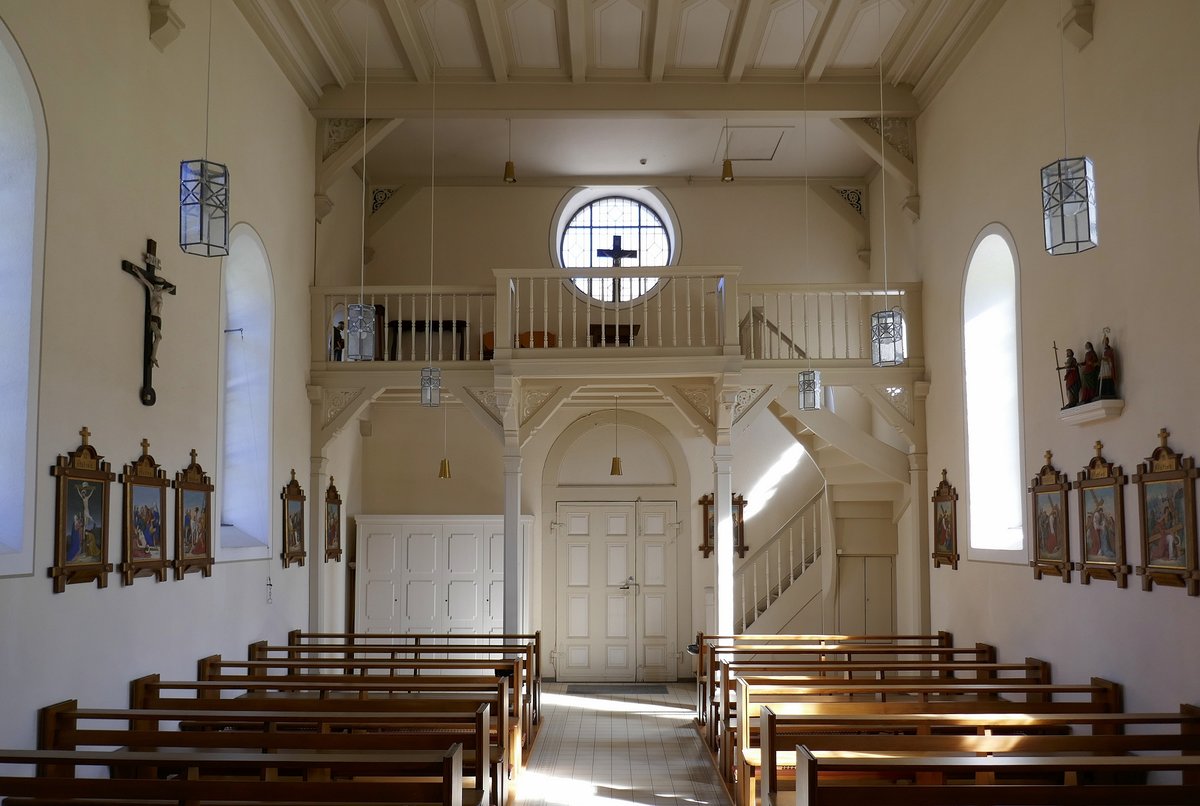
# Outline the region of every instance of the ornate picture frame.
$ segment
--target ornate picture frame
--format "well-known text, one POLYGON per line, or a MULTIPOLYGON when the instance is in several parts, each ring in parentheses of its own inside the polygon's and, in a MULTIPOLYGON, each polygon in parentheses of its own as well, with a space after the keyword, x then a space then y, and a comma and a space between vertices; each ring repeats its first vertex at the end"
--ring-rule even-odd
MULTIPOLYGON (((697 547, 705 559, 715 551, 715 496, 711 492, 701 497, 698 502, 702 509, 703 530, 702 535, 702 543, 697 547)), ((734 536, 734 550, 740 559, 744 557, 748 549, 745 539, 744 522, 744 509, 747 502, 741 494, 734 494, 731 499, 734 536)))
POLYGON ((1188 595, 1200 595, 1200 570, 1198 564, 1195 500, 1195 480, 1198 474, 1193 457, 1184 458, 1167 447, 1169 432, 1163 427, 1158 434, 1161 443, 1144 462, 1139 464, 1133 480, 1138 486, 1142 563, 1134 569, 1142 579, 1143 590, 1152 590, 1154 584, 1186 588, 1188 595))
POLYGON ((293 563, 303 566, 306 558, 304 520, 304 503, 306 499, 293 468, 291 472, 291 478, 288 484, 284 486, 281 494, 282 506, 282 549, 281 556, 284 568, 288 568, 293 563))
POLYGON ((48 568, 48 576, 52 579, 54 593, 64 593, 66 585, 95 581, 100 589, 107 587, 107 575, 113 571, 113 566, 109 561, 108 505, 110 484, 116 478, 110 467, 89 443, 90 432, 85 425, 79 432, 82 439, 80 446, 65 456, 59 455, 49 472, 57 479, 54 543, 54 564, 48 568))
POLYGON ((931 499, 933 507, 933 546, 932 557, 935 569, 946 564, 953 570, 957 570, 960 557, 957 542, 957 519, 956 504, 958 497, 956 490, 947 480, 947 470, 942 468, 942 478, 931 499))
POLYGON ((119 480, 124 487, 123 526, 122 536, 123 552, 120 567, 123 584, 131 585, 136 578, 150 576, 158 582, 166 581, 170 562, 167 558, 166 534, 167 510, 167 490, 171 485, 166 473, 148 452, 150 442, 144 437, 141 442, 142 453, 140 457, 125 466, 119 480))
POLYGON ((1067 507, 1067 495, 1070 485, 1066 476, 1052 465, 1052 451, 1046 450, 1045 463, 1033 479, 1028 490, 1031 496, 1031 509, 1034 538, 1034 558, 1030 562, 1035 578, 1039 580, 1045 575, 1059 576, 1064 583, 1069 582, 1071 571, 1069 523, 1067 507))
POLYGON ((1102 454, 1103 443, 1098 441, 1094 444, 1096 455, 1078 475, 1072 486, 1076 490, 1080 529, 1079 542, 1079 562, 1073 563, 1073 569, 1080 572, 1082 584, 1089 584, 1092 579, 1115 581, 1119 588, 1125 588, 1133 567, 1127 564, 1123 488, 1127 480, 1120 467, 1105 460, 1102 454))
POLYGON ((340 561, 342 556, 342 529, 341 522, 342 500, 331 475, 325 498, 325 561, 340 561))
POLYGON ((188 572, 198 571, 205 577, 211 576, 213 563, 213 546, 211 522, 213 484, 211 479, 197 462, 197 452, 193 448, 190 452, 190 464, 176 475, 173 486, 176 490, 175 536, 175 559, 173 563, 176 579, 183 579, 188 572))

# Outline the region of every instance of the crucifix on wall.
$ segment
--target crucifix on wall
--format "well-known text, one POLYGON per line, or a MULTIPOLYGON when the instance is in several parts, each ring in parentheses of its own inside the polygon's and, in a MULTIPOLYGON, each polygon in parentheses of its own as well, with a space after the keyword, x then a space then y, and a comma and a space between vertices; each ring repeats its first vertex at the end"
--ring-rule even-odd
POLYGON ((629 258, 636 257, 638 253, 636 250, 622 250, 622 236, 618 235, 614 235, 612 249, 597 249, 597 257, 610 257, 613 261, 613 267, 621 267, 621 262, 623 258, 629 258))
POLYGON ((161 338, 163 293, 176 294, 176 286, 157 274, 163 264, 156 254, 156 242, 152 239, 148 239, 144 257, 146 264, 144 268, 127 261, 122 261, 121 268, 132 275, 143 285, 145 292, 145 330, 143 358, 143 380, 139 395, 141 402, 148 407, 155 404, 156 394, 152 386, 152 368, 158 366, 157 351, 161 338))

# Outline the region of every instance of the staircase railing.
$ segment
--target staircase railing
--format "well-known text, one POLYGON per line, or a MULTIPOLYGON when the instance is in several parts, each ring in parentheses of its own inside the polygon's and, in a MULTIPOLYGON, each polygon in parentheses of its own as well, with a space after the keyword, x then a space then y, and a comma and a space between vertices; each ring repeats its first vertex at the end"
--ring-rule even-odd
POLYGON ((821 510, 826 501, 826 493, 824 488, 801 508, 760 548, 743 562, 735 574, 734 602, 740 617, 734 620, 737 632, 744 632, 789 588, 805 573, 816 570, 814 566, 821 555, 825 520, 821 516, 821 510))

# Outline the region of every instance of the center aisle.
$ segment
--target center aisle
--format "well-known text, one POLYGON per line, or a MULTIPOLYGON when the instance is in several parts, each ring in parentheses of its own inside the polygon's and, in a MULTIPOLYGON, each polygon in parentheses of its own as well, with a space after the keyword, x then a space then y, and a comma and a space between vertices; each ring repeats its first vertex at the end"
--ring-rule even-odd
POLYGON ((730 802, 694 725, 694 685, 686 683, 659 684, 654 686, 545 683, 542 694, 543 717, 528 765, 514 787, 516 802, 522 806, 560 805, 565 806, 605 806, 612 803, 633 803, 648 806, 730 806, 730 802))

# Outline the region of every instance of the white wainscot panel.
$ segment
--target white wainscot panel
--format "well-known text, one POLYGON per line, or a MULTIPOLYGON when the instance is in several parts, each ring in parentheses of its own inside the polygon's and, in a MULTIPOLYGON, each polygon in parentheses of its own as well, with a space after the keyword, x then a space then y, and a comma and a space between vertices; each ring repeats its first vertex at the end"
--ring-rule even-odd
POLYGON ((608 646, 606 653, 606 664, 609 669, 627 669, 629 665, 628 650, 625 646, 608 646))
POLYGON ((472 580, 453 580, 447 584, 448 614, 451 621, 475 620, 478 616, 480 600, 478 584, 472 580))
POLYGON ((664 621, 665 605, 664 597, 660 595, 646 595, 644 599, 645 625, 644 633, 646 638, 665 638, 666 634, 664 621))
POLYGON ((504 570, 504 535, 502 531, 497 533, 491 533, 488 537, 487 551, 488 563, 488 572, 492 574, 503 574, 504 570))
POLYGON ((628 534, 628 519, 626 515, 622 514, 611 514, 607 516, 607 534, 614 536, 623 536, 628 534))
POLYGON ((567 547, 567 585, 588 587, 589 581, 589 546, 585 544, 572 544, 567 547))
POLYGON ((368 575, 384 575, 393 573, 396 568, 396 537, 389 533, 380 533, 378 534, 369 534, 366 539, 367 552, 366 563, 366 568, 368 575))
POLYGON ((585 646, 573 646, 568 648, 567 657, 567 663, 570 668, 586 668, 590 665, 589 656, 589 648, 585 646))
POLYGON ((643 522, 643 534, 653 536, 665 536, 665 530, 666 524, 665 515, 661 513, 650 513, 645 515, 643 522))
POLYGON ((628 637, 627 619, 628 615, 628 597, 624 595, 608 595, 606 614, 607 621, 606 630, 606 636, 612 638, 621 638, 628 637))
POLYGON ((487 617, 490 621, 502 623, 503 617, 504 595, 504 585, 503 580, 494 580, 489 583, 487 599, 487 617))
POLYGON ((434 624, 438 610, 438 594, 437 587, 433 582, 426 580, 410 580, 405 583, 405 619, 407 627, 416 627, 434 624))
POLYGON ((405 537, 405 571, 409 573, 432 573, 436 570, 437 552, 437 536, 430 533, 411 533, 405 537))
POLYGON ((447 569, 450 573, 459 574, 470 574, 478 572, 478 564, 479 554, 478 547, 480 538, 477 534, 470 532, 451 533, 446 539, 447 551, 447 569))
POLYGON ((626 583, 629 575, 628 564, 628 544, 622 543, 606 545, 606 584, 610 586, 620 586, 626 583))
POLYGON ((366 611, 365 616, 368 621, 377 620, 389 621, 394 618, 395 588, 391 580, 367 580, 365 587, 365 599, 366 611))
POLYGON ((568 636, 578 638, 587 637, 589 632, 588 625, 588 595, 571 595, 567 597, 567 608, 568 636))
POLYGON ((568 535, 585 535, 589 534, 589 515, 586 513, 573 513, 568 516, 567 527, 568 525, 568 535))
POLYGON ((644 554, 643 584, 653 586, 660 586, 666 584, 665 546, 660 544, 645 545, 644 554))

